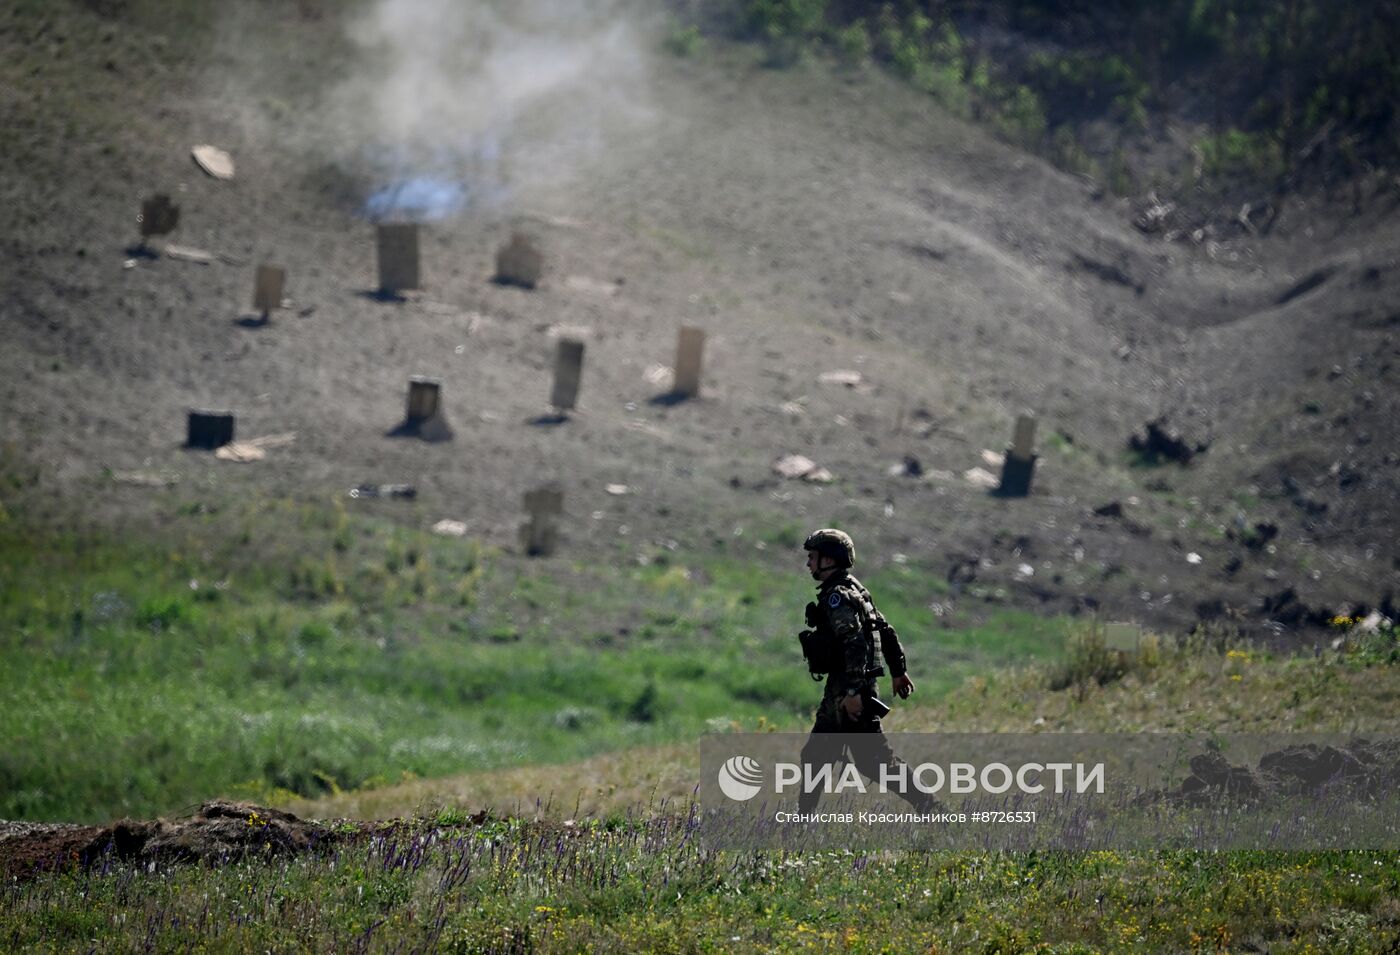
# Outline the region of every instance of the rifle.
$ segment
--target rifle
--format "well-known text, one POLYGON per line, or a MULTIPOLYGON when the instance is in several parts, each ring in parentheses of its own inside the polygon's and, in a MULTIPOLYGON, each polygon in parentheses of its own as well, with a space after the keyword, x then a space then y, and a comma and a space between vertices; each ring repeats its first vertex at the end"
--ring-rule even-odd
POLYGON ((863 715, 872 714, 876 718, 882 718, 887 715, 892 709, 882 701, 873 693, 868 694, 862 694, 863 715))

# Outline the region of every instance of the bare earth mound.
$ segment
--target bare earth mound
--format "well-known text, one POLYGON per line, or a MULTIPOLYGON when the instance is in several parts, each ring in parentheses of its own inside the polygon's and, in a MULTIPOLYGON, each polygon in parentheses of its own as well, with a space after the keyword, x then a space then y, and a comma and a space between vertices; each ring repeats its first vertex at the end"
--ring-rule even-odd
POLYGON ((196 813, 187 819, 145 821, 123 820, 108 827, 0 822, 0 858, 5 878, 22 877, 72 865, 94 866, 106 859, 222 863, 247 857, 309 851, 331 845, 360 829, 334 828, 301 819, 289 813, 245 803, 214 801, 204 803, 196 813))

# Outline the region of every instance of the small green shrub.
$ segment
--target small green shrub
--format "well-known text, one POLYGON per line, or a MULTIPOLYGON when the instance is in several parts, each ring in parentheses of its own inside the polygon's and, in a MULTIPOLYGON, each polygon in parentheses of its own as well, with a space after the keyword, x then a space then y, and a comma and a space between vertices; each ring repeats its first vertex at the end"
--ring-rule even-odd
POLYGON ((749 0, 743 10, 743 23, 750 34, 759 38, 768 46, 771 65, 786 66, 800 60, 805 53, 809 44, 824 29, 826 14, 826 0, 749 0))
POLYGON ((873 44, 865 20, 858 19, 836 32, 836 48, 841 61, 850 66, 863 66, 870 60, 873 50, 873 44))
POLYGON ((182 596, 162 596, 144 600, 137 609, 136 620, 138 624, 156 631, 167 631, 173 629, 179 624, 192 622, 195 615, 194 607, 182 596))
POLYGON ((1127 124, 1142 128, 1146 122, 1145 99, 1149 91, 1147 83, 1127 60, 1117 55, 1100 55, 1084 51, 1064 54, 1039 53, 1032 57, 1029 66, 1030 79, 1052 105, 1058 120, 1079 113, 1087 108, 1108 111, 1127 124))
MULTIPOLYGON (((1344 659, 1350 665, 1365 668, 1380 666, 1394 666, 1400 663, 1400 626, 1387 625, 1368 632, 1348 634, 1344 644, 1344 659)), ((1333 624, 1347 630, 1356 623, 1350 618, 1337 618, 1333 624)))
POLYGON ((1236 129, 1230 129, 1218 135, 1205 138, 1199 144, 1203 159, 1203 172, 1214 178, 1231 178, 1248 177, 1262 179, 1274 179, 1283 174, 1285 165, 1281 145, 1276 138, 1267 133, 1249 133, 1236 129))
POLYGON ((1072 629, 1067 642, 1067 658, 1049 671, 1048 688, 1056 691, 1074 689, 1078 698, 1083 700, 1091 686, 1101 686, 1120 680, 1130 672, 1150 670, 1160 662, 1160 647, 1155 637, 1144 635, 1137 650, 1132 653, 1106 646, 1104 625, 1095 622, 1072 629))
POLYGON ((322 621, 314 621, 304 624, 298 631, 298 642, 305 647, 320 647, 325 645, 333 638, 335 631, 329 624, 322 621))
POLYGON ((630 721, 640 723, 652 723, 658 718, 659 694, 655 682, 649 680, 640 692, 627 707, 627 716, 630 721))
POLYGON ((1046 119, 1044 106, 1039 96, 1027 86, 1018 84, 998 107, 995 122, 998 129, 1007 139, 1028 147, 1035 146, 1043 140, 1046 132, 1046 119))

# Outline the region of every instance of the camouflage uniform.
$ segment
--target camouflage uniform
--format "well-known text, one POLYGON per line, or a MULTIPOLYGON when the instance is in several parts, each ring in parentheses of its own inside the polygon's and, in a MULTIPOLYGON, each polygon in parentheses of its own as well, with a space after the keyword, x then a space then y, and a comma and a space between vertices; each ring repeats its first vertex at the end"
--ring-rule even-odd
MULTIPOLYGON (((894 629, 874 605, 869 592, 848 570, 840 569, 820 584, 812 622, 820 638, 836 642, 837 650, 834 670, 828 675, 811 734, 802 751, 802 763, 818 765, 840 761, 848 743, 840 734, 870 734, 850 748, 856 767, 867 779, 878 779, 881 764, 897 767, 903 763, 893 752, 882 731, 880 718, 874 714, 868 700, 876 695, 876 680, 882 657, 893 678, 906 674, 906 658, 894 629), (852 719, 844 713, 840 703, 848 695, 864 695, 866 702, 859 717, 852 719)), ((904 799, 925 812, 935 804, 929 796, 911 788, 904 799)), ((799 811, 811 811, 820 799, 820 792, 802 792, 799 798, 799 811)))

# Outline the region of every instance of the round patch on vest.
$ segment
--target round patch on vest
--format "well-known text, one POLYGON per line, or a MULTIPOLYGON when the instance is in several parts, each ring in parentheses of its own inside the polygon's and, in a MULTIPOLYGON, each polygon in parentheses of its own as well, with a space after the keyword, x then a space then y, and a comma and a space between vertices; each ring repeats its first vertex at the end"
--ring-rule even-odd
POLYGON ((835 608, 840 605, 841 599, 839 593, 833 592, 828 599, 828 607, 835 608))

